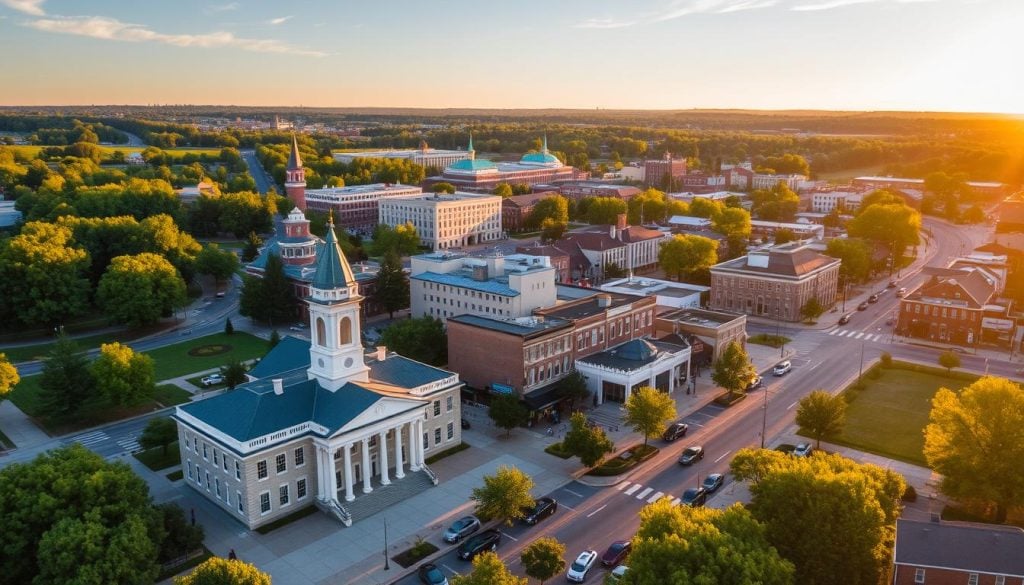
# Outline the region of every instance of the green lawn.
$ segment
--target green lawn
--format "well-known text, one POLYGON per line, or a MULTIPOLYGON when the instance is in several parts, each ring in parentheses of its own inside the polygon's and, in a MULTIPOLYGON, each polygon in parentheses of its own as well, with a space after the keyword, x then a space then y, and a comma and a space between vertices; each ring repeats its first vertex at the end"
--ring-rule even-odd
POLYGON ((941 386, 956 391, 972 382, 935 373, 928 373, 896 368, 888 369, 879 368, 882 376, 875 380, 865 375, 866 388, 855 394, 847 409, 846 425, 841 436, 829 441, 926 467, 923 451, 924 440, 923 430, 927 423, 933 397, 941 386))
POLYGON ((153 397, 155 401, 164 406, 171 406, 186 403, 191 400, 192 394, 174 384, 163 384, 156 387, 153 397))
POLYGON ((267 341, 246 333, 238 332, 231 335, 219 333, 146 352, 155 360, 156 380, 164 380, 192 373, 221 367, 233 360, 243 361, 261 357, 269 350, 267 341), (189 350, 218 345, 232 346, 229 351, 212 355, 189 355, 189 350))
POLYGON ((176 441, 167 446, 166 454, 161 446, 133 453, 133 456, 153 471, 159 471, 174 466, 181 465, 180 453, 178 441, 176 441))
MULTIPOLYGON (((198 155, 204 154, 215 155, 219 155, 221 149, 216 147, 210 148, 196 148, 184 147, 180 148, 163 149, 173 158, 181 158, 190 153, 198 155)), ((47 147, 42 145, 2 145, 0 149, 9 149, 19 154, 25 158, 31 159, 36 157, 42 149, 47 147)), ((146 147, 131 146, 123 145, 99 145, 100 150, 109 156, 116 151, 120 151, 126 154, 137 153, 141 153, 146 147)))

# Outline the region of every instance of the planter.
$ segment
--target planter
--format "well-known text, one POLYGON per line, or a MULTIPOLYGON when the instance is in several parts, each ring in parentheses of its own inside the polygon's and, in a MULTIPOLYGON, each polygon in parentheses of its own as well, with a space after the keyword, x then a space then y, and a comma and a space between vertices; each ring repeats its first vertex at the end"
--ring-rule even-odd
POLYGON ((619 455, 604 462, 599 466, 587 472, 587 475, 598 476, 616 476, 626 472, 632 469, 641 463, 652 458, 659 452, 658 448, 651 445, 638 445, 621 452, 619 455))
POLYGON ((727 392, 720 395, 714 399, 714 403, 726 407, 730 407, 743 400, 748 396, 744 393, 738 393, 732 394, 727 392))

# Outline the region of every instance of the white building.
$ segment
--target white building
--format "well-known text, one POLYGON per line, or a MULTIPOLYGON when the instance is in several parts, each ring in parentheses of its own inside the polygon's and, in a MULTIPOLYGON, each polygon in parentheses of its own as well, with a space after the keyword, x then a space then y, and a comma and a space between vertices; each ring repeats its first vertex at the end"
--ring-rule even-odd
POLYGON ((570 251, 570 272, 573 279, 594 278, 602 278, 606 266, 613 264, 621 269, 637 271, 653 268, 657 265, 660 248, 663 243, 673 236, 670 232, 650 229, 642 226, 627 226, 626 214, 619 214, 616 225, 593 225, 566 234, 555 244, 561 249, 570 251))
POLYGON ((410 223, 415 227, 421 239, 421 244, 435 250, 458 248, 499 240, 503 237, 501 213, 503 200, 500 196, 469 193, 436 194, 399 198, 390 198, 379 201, 379 212, 378 223, 394 226, 410 223))
POLYGON ((575 360, 576 369, 585 377, 588 389, 595 397, 598 405, 606 401, 623 402, 640 387, 652 387, 672 395, 687 379, 691 350, 685 340, 676 336, 671 336, 672 341, 636 339, 606 350, 575 360))
POLYGON ((15 225, 22 220, 22 213, 15 208, 15 201, 0 201, 0 227, 10 227, 15 225))
POLYGON ((344 163, 351 163, 355 158, 380 159, 391 159, 408 160, 425 167, 434 167, 438 169, 443 169, 460 160, 468 159, 470 155, 468 151, 460 150, 445 150, 429 148, 424 141, 419 149, 387 150, 352 152, 341 152, 332 154, 335 160, 344 163))
POLYGON ((755 173, 751 180, 751 189, 756 190, 770 190, 781 182, 786 184, 791 190, 796 191, 800 190, 802 184, 806 183, 808 179, 805 175, 793 174, 767 174, 755 173))
POLYGON ((707 218, 679 215, 673 215, 668 222, 671 227, 680 227, 695 230, 702 230, 711 229, 712 225, 712 221, 707 218))
POLYGON ((829 213, 834 209, 846 210, 844 212, 853 213, 858 209, 866 192, 862 191, 838 190, 823 191, 814 192, 811 197, 811 208, 813 212, 820 213, 829 213))
POLYGON ((757 220, 751 220, 751 225, 752 235, 761 236, 774 237, 776 232, 783 229, 791 231, 797 238, 802 240, 811 239, 822 239, 824 236, 824 226, 820 224, 816 224, 808 222, 804 223, 792 223, 757 220))
POLYGON ((323 212, 332 211, 336 225, 351 231, 355 230, 370 231, 376 226, 379 218, 379 203, 382 199, 423 195, 422 189, 418 186, 396 184, 377 183, 371 184, 305 190, 305 201, 307 209, 323 212))
POLYGON ((710 294, 710 287, 657 279, 629 277, 604 283, 599 287, 602 291, 656 297, 658 308, 670 307, 675 308, 699 308, 702 303, 702 295, 710 294))
POLYGON ((493 254, 483 257, 473 257, 458 253, 432 253, 412 257, 410 282, 411 312, 413 317, 428 316, 444 320, 452 316, 470 314, 496 318, 512 318, 530 316, 534 309, 553 306, 556 302, 556 270, 547 256, 534 256, 523 254, 507 255, 493 254))

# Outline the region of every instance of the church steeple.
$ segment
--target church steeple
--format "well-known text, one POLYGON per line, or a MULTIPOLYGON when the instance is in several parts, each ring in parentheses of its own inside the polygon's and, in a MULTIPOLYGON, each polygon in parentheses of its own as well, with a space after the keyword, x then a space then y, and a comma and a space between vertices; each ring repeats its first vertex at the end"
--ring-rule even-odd
POLYGON ((291 199, 295 206, 301 210, 305 211, 306 207, 305 196, 305 187, 306 187, 304 170, 298 148, 297 138, 294 133, 290 154, 286 168, 286 174, 285 185, 286 195, 291 199))
POLYGON ((469 141, 467 147, 467 151, 469 155, 469 160, 475 160, 475 152, 473 144, 472 131, 469 134, 469 141))
POLYGON ((543 135, 542 149, 542 153, 544 154, 548 154, 549 150, 548 149, 548 144, 547 140, 546 131, 543 135))

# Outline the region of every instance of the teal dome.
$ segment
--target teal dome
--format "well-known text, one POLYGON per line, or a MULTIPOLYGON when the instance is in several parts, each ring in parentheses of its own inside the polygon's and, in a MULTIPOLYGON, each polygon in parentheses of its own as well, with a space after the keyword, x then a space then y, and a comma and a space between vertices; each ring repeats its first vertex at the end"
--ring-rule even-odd
POLYGON ((470 158, 457 161, 448 167, 449 170, 464 171, 478 171, 491 169, 495 169, 497 167, 491 161, 484 159, 478 159, 470 158))
POLYGON ((541 152, 529 153, 523 156, 520 161, 521 163, 534 164, 561 164, 561 161, 555 156, 546 151, 541 152))

